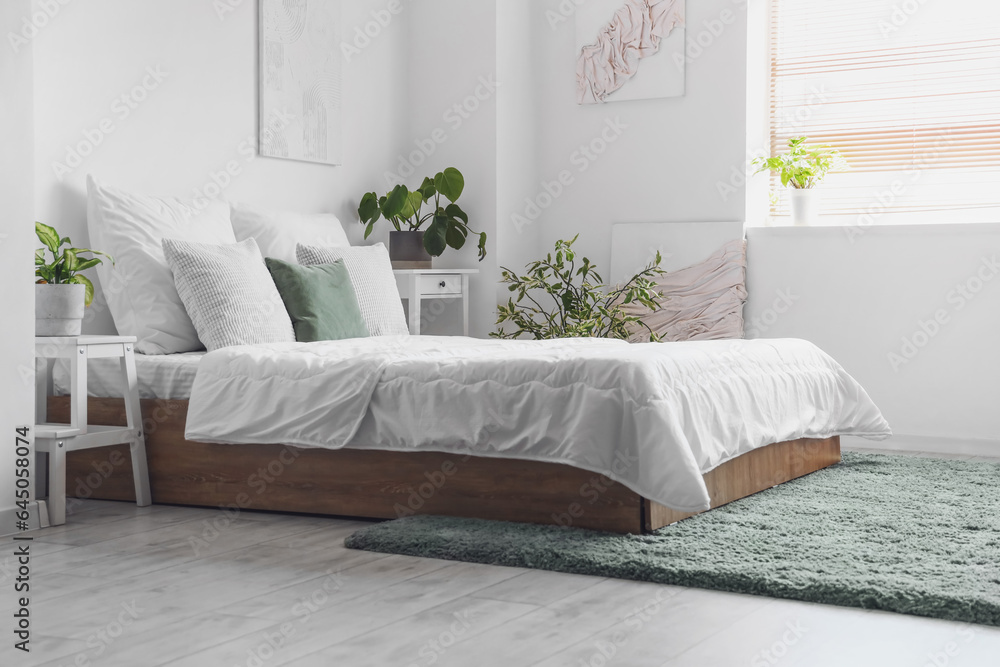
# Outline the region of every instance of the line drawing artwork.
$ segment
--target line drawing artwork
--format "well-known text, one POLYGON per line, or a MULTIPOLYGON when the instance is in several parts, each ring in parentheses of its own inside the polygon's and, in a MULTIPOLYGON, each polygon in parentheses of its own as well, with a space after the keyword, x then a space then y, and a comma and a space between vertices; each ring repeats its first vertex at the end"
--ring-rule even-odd
POLYGON ((259 151, 261 156, 298 160, 334 165, 342 165, 342 56, 339 44, 341 25, 341 0, 260 0, 260 21, 259 151))

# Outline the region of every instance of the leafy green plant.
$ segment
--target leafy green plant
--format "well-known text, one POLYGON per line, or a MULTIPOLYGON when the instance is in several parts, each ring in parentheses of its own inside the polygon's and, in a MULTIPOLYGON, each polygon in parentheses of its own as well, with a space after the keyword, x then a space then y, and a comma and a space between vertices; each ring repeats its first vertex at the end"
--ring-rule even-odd
POLYGON ((807 137, 794 137, 789 140, 789 153, 767 158, 760 157, 753 160, 751 164, 758 167, 756 173, 767 171, 779 173, 782 186, 798 189, 809 189, 819 184, 829 172, 845 170, 849 168, 846 160, 837 149, 825 144, 813 145, 806 144, 807 137))
POLYGON ((546 258, 526 265, 526 275, 521 276, 501 266, 501 281, 517 296, 498 308, 497 331, 489 334, 495 338, 512 339, 525 335, 538 339, 578 337, 599 337, 629 340, 637 323, 649 331, 651 342, 658 339, 638 316, 627 314, 622 306, 635 302, 640 303, 653 311, 659 308, 657 292, 652 277, 667 273, 658 267, 662 258, 658 251, 654 261, 624 284, 609 289, 589 259, 584 257, 577 264, 577 253, 572 249, 578 235, 569 241, 560 240, 555 243, 555 252, 547 254, 546 258), (506 323, 513 324, 510 331, 501 327, 506 323))
POLYGON ((361 223, 366 225, 365 238, 369 237, 379 219, 384 218, 392 224, 396 231, 419 231, 425 224, 430 223, 424 232, 423 243, 425 250, 432 256, 439 256, 449 247, 459 250, 464 246, 470 233, 479 237, 478 250, 480 262, 486 257, 487 233, 475 232, 470 228, 468 216, 456 203, 465 189, 465 178, 458 169, 450 167, 432 177, 426 177, 419 188, 412 192, 402 183, 381 198, 374 192, 366 193, 362 198, 358 211, 361 223), (447 201, 443 205, 442 196, 447 201), (423 209, 429 203, 428 210, 423 209))
POLYGON ((72 243, 69 237, 60 237, 56 230, 52 227, 36 222, 35 227, 36 234, 45 247, 37 249, 35 255, 37 284, 79 284, 85 287, 85 303, 88 307, 93 301, 94 287, 91 281, 79 273, 103 263, 102 259, 95 257, 87 259, 80 256, 84 254, 105 256, 113 263, 114 259, 105 253, 93 250, 71 247, 63 248, 63 246, 72 243), (45 255, 46 249, 52 254, 52 261, 48 262, 45 255))

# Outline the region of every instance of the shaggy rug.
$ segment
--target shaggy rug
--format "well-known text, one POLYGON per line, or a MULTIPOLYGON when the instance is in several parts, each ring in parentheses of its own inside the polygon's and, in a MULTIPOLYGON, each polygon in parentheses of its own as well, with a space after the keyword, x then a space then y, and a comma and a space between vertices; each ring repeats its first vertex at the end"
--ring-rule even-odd
POLYGON ((431 516, 408 517, 366 527, 347 538, 346 546, 356 549, 637 580, 888 611, 981 624, 1000 626, 1000 464, 845 452, 843 463, 646 535, 618 535, 568 528, 431 516))

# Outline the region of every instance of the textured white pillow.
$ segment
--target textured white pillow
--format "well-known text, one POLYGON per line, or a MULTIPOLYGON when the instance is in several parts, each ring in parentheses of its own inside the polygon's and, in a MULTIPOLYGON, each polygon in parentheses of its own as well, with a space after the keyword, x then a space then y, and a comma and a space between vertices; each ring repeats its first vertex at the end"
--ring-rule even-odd
POLYGON ((181 238, 197 242, 221 244, 235 243, 227 202, 210 200, 200 211, 193 205, 179 200, 131 194, 99 183, 92 177, 88 177, 88 226, 91 247, 114 256, 115 264, 106 262, 97 268, 99 281, 119 334, 137 337, 136 350, 144 354, 167 354, 201 350, 202 345, 177 291, 160 243, 164 237, 181 238))
POLYGON ((364 322, 372 336, 405 335, 409 333, 399 294, 387 249, 382 243, 371 246, 362 246, 342 248, 319 248, 298 244, 296 253, 298 262, 303 265, 329 264, 339 260, 343 260, 350 276, 359 304, 364 322))
POLYGON ((240 203, 231 203, 231 221, 237 242, 254 237, 264 257, 278 258, 291 264, 296 262, 296 246, 299 242, 304 245, 320 247, 348 247, 350 243, 339 219, 333 214, 306 214, 271 211, 240 203))
POLYGON ((295 341, 293 325, 257 245, 253 239, 230 245, 215 245, 168 239, 163 239, 163 248, 181 298, 205 347, 210 351, 231 346, 295 341))

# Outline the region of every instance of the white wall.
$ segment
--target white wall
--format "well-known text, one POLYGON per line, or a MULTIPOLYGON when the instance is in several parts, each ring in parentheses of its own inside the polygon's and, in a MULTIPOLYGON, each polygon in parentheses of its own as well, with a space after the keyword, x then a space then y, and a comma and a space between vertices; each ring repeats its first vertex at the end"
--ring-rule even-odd
MULTIPOLYGON (((360 240, 363 229, 356 222, 356 204, 364 191, 381 188, 383 172, 393 163, 407 129, 408 107, 406 77, 408 4, 363 50, 344 65, 344 165, 336 167, 265 158, 248 161, 240 151, 241 144, 256 135, 257 2, 246 0, 220 17, 215 8, 228 5, 197 0, 144 1, 126 0, 90 0, 68 4, 36 40, 36 202, 39 219, 54 225, 80 245, 86 245, 85 178, 88 171, 113 184, 139 192, 186 197, 207 186, 231 159, 239 161, 242 172, 224 190, 222 197, 286 210, 329 211, 340 216, 353 240, 360 240), (111 119, 115 128, 75 170, 61 178, 54 174, 53 163, 66 161, 67 150, 82 141, 105 118, 111 119), (141 82, 148 66, 165 71, 166 78, 123 120, 112 108, 115 100, 141 82)), ((352 0, 344 3, 344 39, 352 41, 356 30, 372 20, 371 12, 385 10, 389 0, 352 0)), ((99 298, 86 324, 88 331, 112 331, 113 325, 99 298)))
MULTIPOLYGON (((574 20, 549 25, 550 13, 536 16, 541 25, 535 28, 533 57, 538 115, 536 135, 538 180, 553 181, 562 169, 571 171, 575 182, 538 219, 540 251, 557 241, 581 233, 577 246, 604 269, 609 267, 611 225, 620 222, 741 220, 744 214, 744 188, 738 187, 723 200, 716 182, 728 181, 731 168, 744 164, 746 137, 745 96, 746 44, 746 12, 733 0, 687 0, 687 42, 696 44, 699 37, 706 46, 691 49, 686 67, 686 91, 684 97, 578 106, 576 102, 574 20), (599 137, 608 122, 624 125, 621 136, 582 173, 572 156, 584 145, 599 137), (724 11, 729 24, 720 22, 724 11)), ((558 13, 561 3, 555 0, 538 3, 548 12, 558 13)), ((542 184, 537 182, 534 196, 544 192, 542 184)))
MULTIPOLYGON (((538 242, 538 224, 515 224, 514 216, 523 212, 525 198, 534 197, 539 186, 537 157, 539 106, 535 91, 535 75, 539 45, 548 29, 542 5, 536 0, 503 0, 497 3, 497 62, 498 78, 502 85, 497 101, 497 251, 503 265, 516 270, 537 257, 538 242)), ((498 300, 505 302, 510 294, 502 287, 498 287, 498 300)))
POLYGON ((959 446, 953 440, 988 441, 981 444, 1000 452, 1000 389, 997 384, 1000 354, 997 338, 1000 321, 1000 224, 873 227, 860 236, 848 235, 846 228, 761 228, 749 230, 748 286, 751 297, 746 310, 747 325, 760 337, 797 337, 811 340, 832 355, 865 387, 898 435, 918 446, 938 449, 959 446))
MULTIPOLYGON (((34 328, 33 255, 35 246, 32 188, 32 55, 30 45, 21 47, 16 54, 5 37, 0 53, 0 88, 3 98, 0 108, 3 148, 0 152, 0 266, 4 266, 4 287, 2 293, 3 321, 0 330, 0 431, 3 453, 0 457, 0 511, 5 520, 0 526, 0 535, 12 532, 14 527, 7 522, 14 504, 15 428, 32 425, 34 421, 33 334, 34 328)), ((22 18, 30 14, 29 0, 8 0, 0 4, 0 36, 20 32, 22 18)))
MULTIPOLYGON (((582 234, 578 245, 592 259, 607 268, 610 255, 610 229, 615 222, 741 220, 760 225, 767 187, 755 187, 748 196, 745 171, 748 145, 760 146, 763 96, 747 84, 760 76, 767 16, 762 2, 752 2, 748 19, 745 0, 687 1, 687 93, 682 98, 577 107, 573 96, 574 22, 549 20, 572 3, 544 0, 528 10, 510 9, 507 21, 521 20, 519 36, 532 66, 533 117, 499 119, 500 127, 524 128, 529 139, 517 150, 503 145, 498 153, 512 164, 501 172, 500 228, 514 229, 509 212, 526 212, 525 196, 537 197, 562 169, 572 169, 571 154, 596 136, 607 118, 619 118, 628 128, 583 174, 573 170, 574 182, 530 227, 535 236, 509 232, 510 245, 519 258, 544 253, 556 239, 582 234), (532 193, 523 193, 524 177, 531 162, 532 193)), ((984 257, 1000 250, 998 226, 944 225, 872 229, 851 243, 844 229, 752 229, 750 235, 748 323, 777 315, 776 321, 751 335, 809 338, 828 351, 861 381, 884 412, 902 441, 921 448, 969 447, 969 451, 1000 451, 1000 413, 994 408, 1000 395, 995 379, 1000 360, 995 334, 1000 328, 1000 280, 989 283, 910 361, 894 371, 886 356, 919 331, 920 323, 940 308, 955 308, 946 299, 957 282, 971 278, 984 257), (780 290, 791 289, 795 301, 785 314, 772 311, 780 290)), ((501 95, 505 115, 532 107, 532 101, 517 102, 501 95)), ((518 143, 518 129, 504 137, 518 143)), ((500 62, 516 62, 516 52, 500 62)))
MULTIPOLYGON (((401 158, 415 167, 416 173, 405 181, 410 188, 417 187, 424 176, 431 176, 447 167, 457 167, 466 177, 466 190, 458 202, 469 216, 472 228, 488 234, 488 257, 479 263, 473 241, 459 252, 449 249, 435 261, 435 267, 480 269, 481 274, 472 279, 470 311, 472 336, 484 337, 492 330, 495 317, 494 285, 497 274, 498 247, 496 218, 497 200, 497 96, 500 91, 495 85, 497 71, 496 0, 406 0, 410 44, 407 67, 408 95, 406 105, 407 135, 394 162, 397 174, 401 158)), ((454 333, 460 322, 457 303, 438 302, 424 305, 424 333, 454 333)), ((389 189, 383 180, 381 189, 389 189)))

